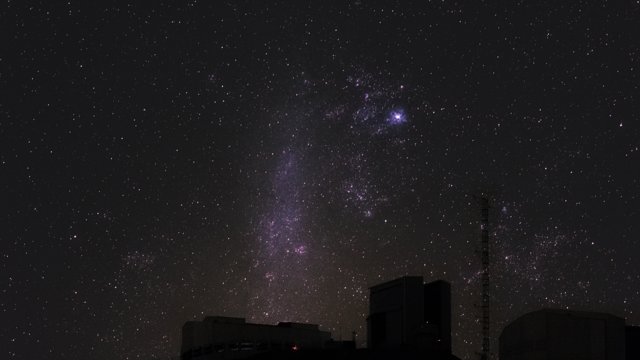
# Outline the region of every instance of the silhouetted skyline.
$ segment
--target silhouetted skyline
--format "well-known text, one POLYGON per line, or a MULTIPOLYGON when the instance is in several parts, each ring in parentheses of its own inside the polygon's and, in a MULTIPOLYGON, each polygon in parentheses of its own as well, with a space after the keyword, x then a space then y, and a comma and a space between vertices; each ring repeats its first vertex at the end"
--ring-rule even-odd
MULTIPOLYGON (((371 287, 369 294, 369 314, 367 318, 367 337, 366 348, 356 348, 355 332, 351 341, 335 341, 329 332, 323 331, 317 324, 282 322, 276 325, 248 323, 244 318, 220 316, 207 316, 201 321, 187 321, 182 328, 182 342, 180 354, 181 360, 250 359, 255 358, 338 359, 459 359, 451 352, 451 287, 447 282, 440 280, 425 284, 421 276, 404 276, 371 287)), ((627 325, 625 319, 606 313, 568 309, 543 308, 521 315, 499 330, 499 338, 488 340, 493 345, 483 350, 495 349, 476 353, 477 358, 512 360, 531 359, 636 360, 640 345, 637 341, 640 334, 640 327, 627 325)))
POLYGON ((640 325, 640 241, 640 163, 638 3, 634 2, 558 2, 342 1, 302 4, 296 1, 147 3, 117 1, 106 2, 7 2, 1 7, 3 52, 0 56, 0 274, 0 359, 106 359, 167 358, 179 354, 181 324, 212 314, 236 314, 256 323, 305 322, 318 324, 337 338, 349 339, 355 329, 361 346, 366 334, 368 287, 409 274, 422 276, 427 283, 441 278, 451 284, 453 353, 471 359, 481 347, 480 310, 479 208, 472 195, 491 191, 490 223, 493 339, 504 325, 526 312, 545 307, 599 310, 627 319, 628 325, 640 325))
POLYGON ((300 323, 257 324, 247 322, 245 318, 221 316, 207 316, 201 321, 187 321, 182 327, 181 360, 188 360, 271 358, 372 359, 459 359, 451 353, 451 287, 447 282, 440 280, 425 284, 421 276, 405 276, 373 286, 369 290, 369 313, 367 319, 366 349, 356 347, 356 332, 352 332, 352 339, 347 341, 337 340, 316 324, 300 323))

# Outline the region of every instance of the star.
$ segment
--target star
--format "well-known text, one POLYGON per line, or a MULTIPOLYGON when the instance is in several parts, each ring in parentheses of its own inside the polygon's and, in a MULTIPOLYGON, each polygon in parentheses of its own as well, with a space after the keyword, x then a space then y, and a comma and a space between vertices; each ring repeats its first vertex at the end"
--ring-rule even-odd
POLYGON ((386 120, 386 122, 391 125, 399 125, 403 124, 407 122, 407 118, 404 109, 400 108, 389 111, 386 120))

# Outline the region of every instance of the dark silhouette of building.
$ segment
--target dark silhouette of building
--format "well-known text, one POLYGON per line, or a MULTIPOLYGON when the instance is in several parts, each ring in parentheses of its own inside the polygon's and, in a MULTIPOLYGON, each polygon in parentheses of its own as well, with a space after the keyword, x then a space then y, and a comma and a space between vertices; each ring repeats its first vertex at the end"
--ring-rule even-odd
POLYGON ((402 348, 394 349, 380 349, 376 350, 364 349, 339 350, 331 349, 300 351, 295 352, 275 351, 263 353, 251 358, 258 360, 284 360, 288 359, 293 360, 384 360, 461 360, 450 354, 435 353, 423 350, 402 348))
POLYGON ((268 325, 247 323, 244 318, 214 316, 205 318, 201 321, 189 321, 184 324, 182 332, 181 360, 234 359, 294 359, 405 360, 429 359, 434 360, 461 360, 451 354, 451 303, 450 286, 445 280, 424 284, 422 277, 406 276, 371 288, 368 327, 369 349, 356 349, 355 332, 351 341, 335 341, 330 338, 330 333, 320 330, 317 324, 281 323, 277 325, 268 325))
POLYGON ((636 360, 640 359, 640 326, 627 326, 625 332, 626 344, 625 349, 626 347, 626 360, 636 360))
POLYGON ((593 360, 625 360, 625 320, 605 313, 544 309, 523 315, 506 326, 502 332, 499 343, 500 360, 543 360, 563 360, 570 359, 593 360))
POLYGON ((444 281, 438 281, 424 285, 422 276, 405 276, 370 288, 370 314, 367 320, 367 339, 369 348, 375 350, 410 348, 427 350, 433 353, 451 354, 451 304, 450 285, 444 281))
POLYGON ((428 329, 427 334, 431 334, 430 342, 435 342, 439 344, 438 348, 446 352, 451 353, 451 287, 448 282, 442 280, 438 280, 424 285, 424 304, 425 327, 428 329))
POLYGON ((289 352, 323 349, 325 345, 330 339, 330 333, 319 330, 319 325, 287 322, 282 322, 277 325, 270 325, 247 323, 244 318, 238 318, 214 316, 206 318, 202 321, 190 321, 184 324, 182 331, 182 341, 181 356, 182 360, 195 359, 199 360, 214 359, 245 359, 259 354, 278 351, 289 352))

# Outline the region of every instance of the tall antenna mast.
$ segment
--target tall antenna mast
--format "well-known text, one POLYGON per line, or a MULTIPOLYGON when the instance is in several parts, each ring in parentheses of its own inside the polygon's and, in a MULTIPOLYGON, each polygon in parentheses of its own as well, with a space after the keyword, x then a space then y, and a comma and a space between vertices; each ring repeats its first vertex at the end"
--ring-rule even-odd
POLYGON ((489 360, 491 352, 490 351, 490 269, 489 236, 489 199, 485 196, 480 197, 481 215, 481 254, 482 272, 481 276, 482 290, 482 301, 481 305, 482 313, 482 341, 481 360, 489 360))

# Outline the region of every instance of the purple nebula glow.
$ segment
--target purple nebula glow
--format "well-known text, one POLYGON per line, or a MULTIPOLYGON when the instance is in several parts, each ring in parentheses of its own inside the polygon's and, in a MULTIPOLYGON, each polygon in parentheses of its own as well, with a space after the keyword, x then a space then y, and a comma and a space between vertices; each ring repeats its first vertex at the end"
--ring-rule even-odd
POLYGON ((294 248, 294 252, 299 255, 303 255, 307 253, 307 249, 305 245, 299 245, 294 248))

